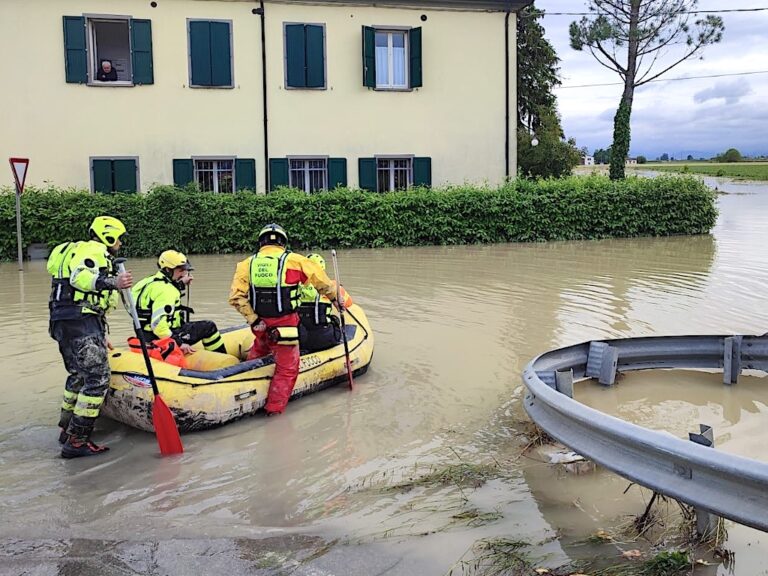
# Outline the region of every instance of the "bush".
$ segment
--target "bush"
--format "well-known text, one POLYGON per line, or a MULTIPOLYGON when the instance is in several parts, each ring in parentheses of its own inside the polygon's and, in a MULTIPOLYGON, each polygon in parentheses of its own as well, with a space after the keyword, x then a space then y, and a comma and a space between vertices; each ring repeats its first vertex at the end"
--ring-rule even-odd
POLYGON ((729 148, 725 153, 717 155, 715 159, 718 162, 729 163, 742 162, 743 158, 741 154, 738 150, 734 148, 729 148))
MULTIPOLYGON (((537 181, 516 180, 499 189, 460 186, 441 189, 415 189, 385 194, 343 189, 309 195, 287 188, 264 196, 250 192, 220 195, 162 186, 146 194, 91 194, 85 191, 57 190, 28 190, 22 197, 24 243, 43 242, 51 247, 68 240, 86 238, 88 225, 95 216, 105 214, 121 218, 128 228, 124 252, 128 256, 153 256, 170 247, 194 254, 237 253, 254 251, 259 230, 266 222, 278 222, 288 230, 292 248, 373 247, 586 239, 594 238, 707 233, 716 219, 715 196, 700 180, 688 177, 665 176, 652 179, 632 178, 614 182, 601 175, 537 181)), ((0 260, 16 259, 14 195, 7 189, 0 193, 0 260)))

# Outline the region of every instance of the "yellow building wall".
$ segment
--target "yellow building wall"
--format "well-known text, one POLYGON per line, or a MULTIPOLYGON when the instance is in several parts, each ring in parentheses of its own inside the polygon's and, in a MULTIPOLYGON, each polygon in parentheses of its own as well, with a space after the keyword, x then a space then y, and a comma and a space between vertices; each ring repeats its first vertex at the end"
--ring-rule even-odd
MULTIPOLYGON (((264 190, 265 167, 263 143, 260 17, 251 13, 257 3, 235 1, 159 0, 157 9, 144 0, 3 0, 0 4, 0 40, 5 56, 0 61, 4 88, 0 93, 0 155, 31 157, 27 184, 90 187, 89 156, 139 156, 140 190, 145 191, 154 183, 172 183, 172 159, 196 156, 231 156, 256 159, 258 188, 264 190), (152 20, 154 85, 132 87, 92 86, 66 83, 62 16, 119 15, 152 20), (234 89, 189 89, 187 18, 232 20, 234 89)), ((504 179, 504 14, 486 13, 266 3, 270 157, 307 154, 347 158, 349 185, 358 186, 357 158, 387 154, 408 154, 431 157, 433 185, 467 182, 497 184, 504 179), (373 91, 362 86, 362 25, 423 28, 423 87, 407 92, 373 91), (323 23, 326 27, 327 90, 285 90, 283 22, 323 23)), ((515 175, 515 16, 510 17, 510 172, 515 175)), ((13 183, 9 169, 3 184, 13 183)))

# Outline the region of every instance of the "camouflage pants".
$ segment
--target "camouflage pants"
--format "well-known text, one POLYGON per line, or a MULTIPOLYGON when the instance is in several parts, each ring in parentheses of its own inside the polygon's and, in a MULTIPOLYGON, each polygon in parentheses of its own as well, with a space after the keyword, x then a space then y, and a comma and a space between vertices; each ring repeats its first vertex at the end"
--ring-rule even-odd
POLYGON ((51 323, 51 335, 58 343, 60 352, 66 369, 69 374, 66 380, 59 425, 71 435, 81 439, 87 439, 94 426, 109 385, 110 373, 104 324, 101 318, 94 315, 83 315, 83 318, 75 320, 56 320, 51 323))

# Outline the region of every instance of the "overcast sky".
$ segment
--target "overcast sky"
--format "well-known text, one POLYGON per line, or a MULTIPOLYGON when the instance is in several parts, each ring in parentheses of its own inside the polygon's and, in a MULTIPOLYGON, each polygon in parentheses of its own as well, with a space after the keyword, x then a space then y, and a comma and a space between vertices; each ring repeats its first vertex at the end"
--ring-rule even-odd
MULTIPOLYGON (((768 155, 768 73, 728 77, 652 83, 636 89, 632 115, 631 154, 655 158, 665 152, 674 157, 710 157, 733 146, 748 155, 768 155)), ((605 148, 611 143, 613 118, 621 96, 622 85, 569 89, 565 86, 619 82, 619 75, 602 67, 587 51, 577 52, 569 47, 568 25, 581 16, 562 16, 551 14, 542 19, 548 40, 553 44, 561 60, 562 87, 555 90, 566 136, 576 138, 578 147, 585 146, 592 152, 597 148, 605 148)), ((723 13, 725 32, 721 43, 703 49, 704 60, 689 59, 668 72, 660 79, 768 70, 768 11, 740 13, 723 13)), ((768 7, 768 0, 700 0, 698 8, 704 10, 768 7)), ((549 12, 586 12, 586 0, 536 0, 535 5, 549 12)))

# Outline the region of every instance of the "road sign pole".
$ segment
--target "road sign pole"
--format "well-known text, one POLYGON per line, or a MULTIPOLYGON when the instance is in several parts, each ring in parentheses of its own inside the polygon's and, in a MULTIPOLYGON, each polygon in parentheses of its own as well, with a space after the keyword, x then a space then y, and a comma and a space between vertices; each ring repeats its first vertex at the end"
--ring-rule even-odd
POLYGON ((17 239, 17 249, 19 270, 23 272, 22 236, 21 225, 21 204, 20 200, 21 194, 17 183, 16 192, 16 217, 17 239))
POLYGON ((16 214, 17 236, 18 262, 19 270, 23 272, 22 234, 21 223, 21 195, 23 192, 30 159, 26 158, 11 157, 9 160, 13 174, 16 186, 16 214))

